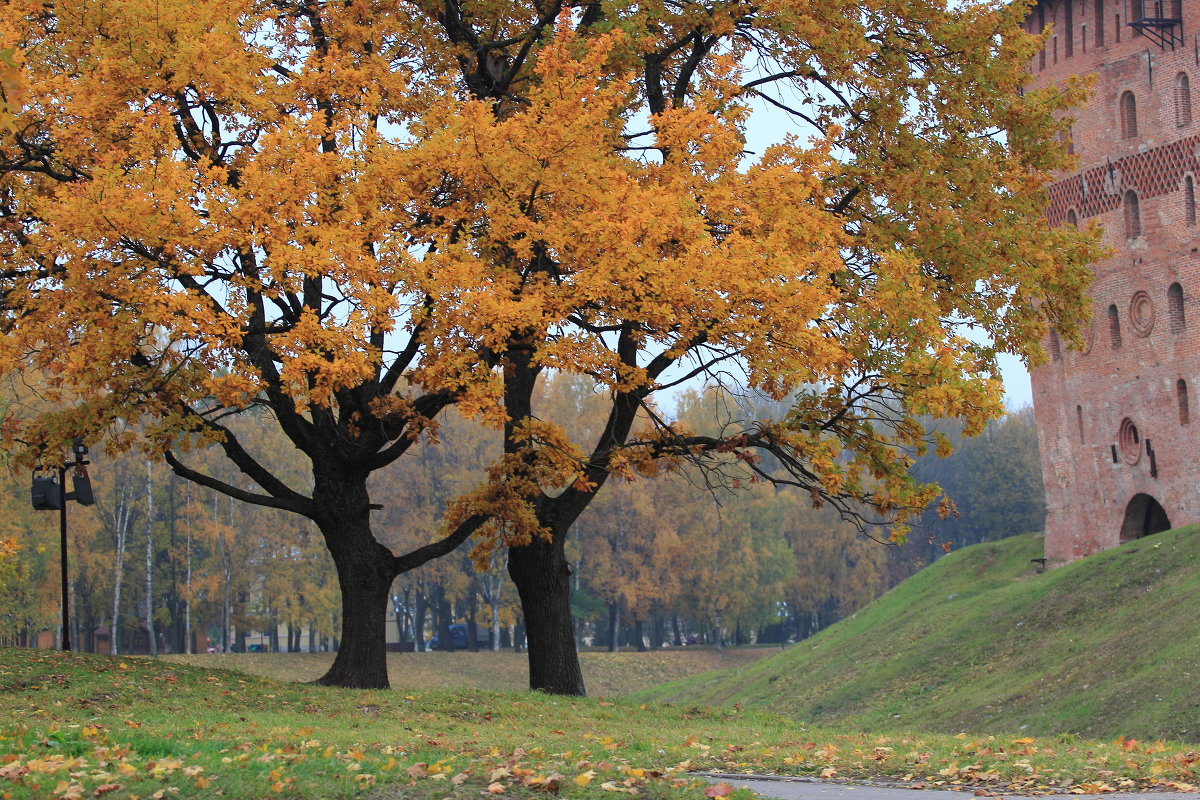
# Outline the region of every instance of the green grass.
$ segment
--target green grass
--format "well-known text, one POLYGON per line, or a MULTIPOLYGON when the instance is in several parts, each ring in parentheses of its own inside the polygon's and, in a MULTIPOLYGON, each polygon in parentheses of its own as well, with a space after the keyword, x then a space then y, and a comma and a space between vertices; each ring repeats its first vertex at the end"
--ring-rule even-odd
POLYGON ((621 793, 659 800, 693 800, 702 795, 690 769, 907 779, 931 786, 974 786, 984 790, 1194 788, 1200 781, 1200 755, 1192 747, 1127 741, 1103 743, 1058 739, 866 733, 849 729, 816 728, 774 715, 737 708, 666 707, 622 701, 562 698, 524 692, 420 690, 352 691, 281 682, 240 673, 150 660, 0 648, 0 799, 13 800, 57 798, 339 798, 356 794, 374 800, 478 800, 480 795, 519 799, 554 794, 570 800, 610 800, 621 793))
MULTIPOLYGON (((741 666, 771 654, 771 648, 738 648, 684 647, 641 653, 629 651, 615 653, 588 651, 580 653, 580 661, 589 694, 598 697, 613 697, 648 688, 687 675, 741 666)), ((389 679, 393 687, 432 689, 487 689, 520 691, 528 687, 528 656, 507 650, 500 652, 446 652, 390 654, 388 658, 389 679)), ((310 681, 323 674, 332 661, 332 654, 269 654, 177 655, 165 656, 164 660, 192 665, 235 669, 259 676, 288 681, 310 681)))
POLYGON ((1030 559, 1042 556, 1042 539, 1032 534, 967 548, 938 561, 850 618, 781 653, 735 670, 681 679, 634 695, 639 699, 766 708, 814 723, 856 727, 879 732, 912 729, 1026 735, 1080 734, 1097 737, 1166 738, 1200 742, 1200 624, 1200 527, 1189 527, 1145 538, 1038 575, 1030 559))

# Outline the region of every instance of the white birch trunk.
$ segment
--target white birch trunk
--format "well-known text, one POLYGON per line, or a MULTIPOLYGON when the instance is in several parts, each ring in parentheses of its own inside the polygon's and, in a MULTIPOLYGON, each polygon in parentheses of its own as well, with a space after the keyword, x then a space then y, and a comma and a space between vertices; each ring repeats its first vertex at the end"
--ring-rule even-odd
POLYGON ((130 511, 127 485, 122 481, 113 515, 113 521, 116 538, 116 556, 112 615, 110 627, 110 654, 115 655, 119 654, 120 630, 120 607, 123 582, 125 554, 130 511))
POLYGON ((157 657, 157 642, 154 622, 153 593, 153 488, 152 479, 152 464, 147 458, 145 483, 146 499, 146 548, 145 555, 146 565, 145 588, 146 592, 145 601, 146 620, 148 636, 148 652, 153 657, 157 657))
POLYGON ((186 540, 186 566, 185 589, 185 654, 193 654, 193 644, 191 626, 192 569, 191 517, 187 516, 190 503, 190 483, 185 485, 185 523, 187 527, 186 540))
POLYGON ((489 559, 489 571, 483 574, 481 582, 482 588, 480 594, 491 609, 491 650, 497 653, 500 649, 500 634, 501 630, 500 615, 500 610, 507 566, 507 552, 503 548, 492 553, 489 559))
MULTIPOLYGON (((231 567, 224 534, 222 531, 218 537, 218 541, 223 574, 222 629, 222 652, 229 652, 231 629, 231 567)), ((214 500, 214 521, 219 522, 219 495, 215 495, 214 500)))

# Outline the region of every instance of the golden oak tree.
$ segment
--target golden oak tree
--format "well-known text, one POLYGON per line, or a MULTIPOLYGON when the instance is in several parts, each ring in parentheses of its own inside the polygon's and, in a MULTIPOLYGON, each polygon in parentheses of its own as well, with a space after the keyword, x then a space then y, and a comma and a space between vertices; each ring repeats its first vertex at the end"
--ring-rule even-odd
POLYGON ((1045 185, 1069 161, 1054 139, 1062 112, 1082 89, 1022 93, 1026 65, 1039 43, 1020 31, 1020 4, 871 1, 835 2, 624 4, 599 1, 576 5, 440 5, 435 30, 457 46, 459 74, 468 96, 413 133, 439 156, 431 164, 439 184, 455 187, 436 214, 448 232, 436 255, 450 275, 471 276, 442 318, 445 348, 467 339, 501 356, 508 488, 526 501, 510 506, 509 569, 522 600, 530 643, 531 686, 557 692, 584 691, 571 638, 566 538, 572 524, 610 476, 654 472, 688 462, 719 467, 729 455, 742 459, 760 479, 797 485, 855 518, 863 507, 885 520, 899 520, 937 495, 908 475, 912 453, 926 446, 919 415, 962 416, 973 431, 1001 412, 995 355, 1003 350, 1036 359, 1047 322, 1070 332, 1085 314, 1086 263, 1097 256, 1096 233, 1050 229, 1041 215, 1045 185), (786 417, 770 424, 730 415, 715 434, 699 434, 657 412, 652 397, 700 375, 719 382, 731 372, 775 399, 798 393, 786 417), (533 400, 538 380, 551 371, 587 375, 606 399, 605 425, 598 435, 576 443, 533 400), (748 159, 745 136, 755 98, 796 120, 796 134, 748 159), (766 452, 778 470, 754 465, 766 452))
POLYGON ((0 38, 8 62, 0 159, 0 293, 6 333, 0 369, 37 365, 88 401, 21 434, 36 445, 136 412, 152 417, 151 446, 167 449, 187 435, 215 441, 256 488, 239 487, 188 467, 185 454, 167 451, 175 472, 249 502, 295 511, 316 521, 336 562, 346 608, 343 646, 326 682, 383 686, 382 612, 392 577, 479 531, 504 536, 529 635, 531 686, 565 694, 584 691, 571 634, 566 532, 609 477, 738 458, 753 470, 760 451, 780 466, 758 477, 795 484, 849 512, 862 506, 895 520, 934 496, 907 476, 911 450, 924 446, 918 415, 961 416, 973 430, 1001 411, 996 352, 1034 357, 1048 323, 1071 339, 1085 310, 1086 263, 1098 256, 1097 232, 1049 228, 1040 214, 1047 180, 1068 162, 1056 139, 1080 87, 1021 93, 1038 41, 1021 30, 1022 5, 983 0, 803 0, 662 2, 221 0, 213 3, 6 0, 0 38), (396 557, 372 536, 366 476, 398 458, 447 404, 504 428, 504 453, 483 485, 457 505, 439 542, 396 557), (696 433, 658 413, 652 397, 692 379, 729 374, 776 398, 800 391, 786 418, 696 433), (252 406, 265 406, 311 468, 311 486, 290 486, 242 445, 221 421, 252 406), (605 403, 599 434, 571 442, 559 420, 534 414, 537 385, 551 371, 587 376, 605 403), (762 154, 746 153, 754 103, 772 105, 795 126, 762 154))
POLYGON ((384 129, 409 127, 451 90, 446 82, 404 54, 431 46, 417 8, 375 18, 365 5, 253 2, 145 6, 136 2, 68 2, 45 6, 5 1, 0 26, 6 118, 0 137, 0 289, 4 333, 0 369, 40 368, 48 376, 50 399, 84 398, 7 434, 38 452, 78 433, 96 435, 130 414, 147 416, 147 448, 163 452, 176 473, 242 501, 302 514, 316 522, 336 564, 343 600, 342 647, 324 682, 350 686, 385 686, 384 608, 393 577, 461 544, 479 522, 470 520, 438 541, 397 556, 374 540, 366 476, 404 454, 426 423, 457 396, 472 397, 471 384, 487 380, 461 368, 428 391, 408 391, 402 380, 427 347, 437 281, 423 265, 421 234, 433 197, 404 197, 405 151, 384 129), (247 447, 228 423, 229 415, 261 406, 292 443, 292 459, 308 463, 306 481, 294 482, 247 447), (216 443, 240 473, 235 482, 192 467, 181 447, 196 439, 216 443))

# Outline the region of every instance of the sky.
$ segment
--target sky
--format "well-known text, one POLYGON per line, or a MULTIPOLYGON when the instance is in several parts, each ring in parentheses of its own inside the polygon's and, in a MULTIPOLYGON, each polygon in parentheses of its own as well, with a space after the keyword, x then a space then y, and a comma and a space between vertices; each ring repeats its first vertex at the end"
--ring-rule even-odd
POLYGON ((1007 407, 1011 410, 1016 410, 1032 404, 1032 398, 1029 373, 1018 357, 1008 355, 1004 355, 999 358, 1001 371, 1005 386, 1005 399, 1007 407))

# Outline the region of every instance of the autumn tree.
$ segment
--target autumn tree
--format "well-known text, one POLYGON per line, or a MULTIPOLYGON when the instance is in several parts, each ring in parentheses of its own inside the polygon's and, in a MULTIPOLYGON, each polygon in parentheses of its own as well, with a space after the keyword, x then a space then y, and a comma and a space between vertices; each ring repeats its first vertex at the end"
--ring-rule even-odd
POLYGON ((1085 313, 1086 262, 1097 256, 1096 233, 1049 229, 1041 214, 1046 183, 1068 161, 1055 139, 1065 106, 1081 97, 1080 89, 1022 93, 1026 65, 1039 43, 1022 32, 1020 4, 899 2, 618 4, 599 1, 567 10, 557 5, 439 6, 434 31, 455 47, 462 97, 428 115, 428 125, 413 133, 433 154, 428 185, 448 187, 436 216, 446 233, 432 246, 447 273, 471 277, 439 318, 446 348, 469 338, 481 354, 501 353, 507 478, 524 505, 510 506, 509 569, 522 600, 529 635, 531 687, 576 694, 584 691, 571 636, 568 564, 563 546, 573 524, 611 475, 649 474, 687 462, 717 470, 733 456, 763 480, 795 485, 853 518, 864 508, 884 522, 900 520, 936 495, 909 475, 912 455, 927 445, 921 416, 960 416, 970 432, 1002 412, 995 357, 1002 350, 1035 359, 1047 321, 1072 333, 1085 313), (718 383, 732 375, 775 399, 795 394, 786 417, 770 423, 730 414, 715 434, 699 434, 661 415, 652 398, 700 375, 718 383), (594 437, 574 442, 534 401, 538 381, 549 372, 586 375, 605 400, 605 425, 594 437), (796 123, 796 134, 752 157, 745 150, 752 102, 765 102, 796 123), (770 453, 779 472, 754 466, 760 453, 770 453))
POLYGON ((384 686, 383 609, 393 577, 481 531, 483 547, 502 536, 529 634, 531 687, 561 693, 584 692, 572 637, 565 541, 573 524, 611 475, 650 474, 688 462, 721 470, 733 458, 764 480, 793 484, 852 516, 862 507, 895 521, 936 495, 907 475, 912 451, 925 446, 920 416, 962 416, 969 431, 1001 412, 996 353, 1035 357, 1048 322, 1072 339, 1084 313, 1085 264, 1098 256, 1096 232, 1048 228, 1041 215, 1046 181, 1069 162, 1056 141, 1080 87, 1022 93, 1026 65, 1040 44, 1021 30, 1022 4, 885 0, 752 4, 731 0, 674 3, 428 2, 249 0, 206 4, 8 0, 0 27, 5 113, 0 149, 1 368, 41 367, 88 402, 18 433, 34 447, 136 412, 153 418, 148 438, 179 474, 242 500, 307 515, 318 525, 336 564, 344 602, 344 645, 325 682, 384 686), (367 475, 401 457, 447 404, 503 428, 504 452, 482 485, 456 505, 441 539, 398 557, 372 536, 367 475), (768 423, 733 414, 714 433, 695 433, 661 415, 653 397, 702 376, 717 382, 730 375, 775 398, 797 397, 785 418, 768 423), (310 467, 310 486, 285 482, 230 432, 227 417, 255 406, 267 411, 310 467), (560 420, 535 409, 538 384, 551 372, 585 377, 604 404, 598 432, 572 441, 560 420), (235 485, 193 468, 176 446, 184 436, 215 441, 245 477, 235 485), (755 106, 771 105, 795 127, 761 154, 746 151, 755 106), (755 469, 758 452, 770 453, 781 470, 755 469))
POLYGON ((468 520, 436 541, 396 556, 372 535, 367 477, 404 454, 430 419, 452 402, 479 394, 470 385, 489 382, 489 362, 456 369, 426 390, 410 388, 403 379, 424 358, 440 293, 451 288, 425 265, 432 195, 416 197, 401 189, 411 152, 405 132, 454 93, 437 75, 449 53, 429 41, 421 8, 378 12, 363 5, 239 2, 204 5, 70 2, 51 6, 6 1, 0 25, 0 91, 0 295, 4 334, 0 370, 45 369, 50 400, 84 399, 5 433, 35 453, 80 433, 96 437, 130 414, 147 417, 146 449, 165 458, 177 474, 241 501, 299 514, 315 521, 336 564, 343 605, 342 648, 322 682, 348 686, 385 686, 384 608, 393 577, 459 545, 482 520, 468 520), (229 417, 253 409, 272 419, 308 467, 303 481, 291 480, 237 436, 229 417), (235 481, 198 469, 185 451, 196 442, 216 444, 240 474, 235 481), (424 51, 435 61, 408 58, 424 51))

